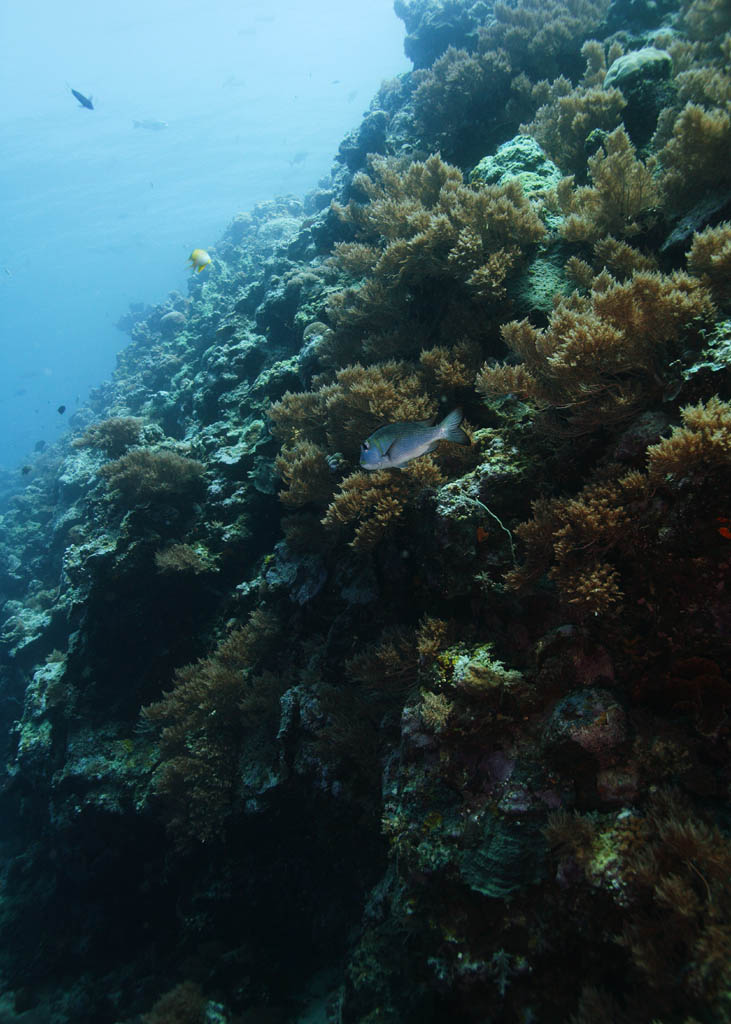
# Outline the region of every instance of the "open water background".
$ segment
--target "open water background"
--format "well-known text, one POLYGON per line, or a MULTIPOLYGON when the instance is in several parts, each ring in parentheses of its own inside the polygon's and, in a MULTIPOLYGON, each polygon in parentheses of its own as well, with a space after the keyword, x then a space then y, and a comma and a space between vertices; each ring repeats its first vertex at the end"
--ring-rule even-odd
POLYGON ((0 128, 3 156, 0 162, 0 469, 21 466, 38 440, 54 441, 93 386, 108 378, 126 338, 114 326, 131 303, 162 301, 172 289, 187 293, 187 257, 193 248, 213 245, 233 217, 258 202, 291 192, 300 197, 329 172, 340 141, 359 121, 382 80, 410 67, 403 53, 403 28, 388 0, 349 5, 335 0, 237 0, 130 0, 120 6, 82 0, 31 0, 0 5, 0 128), (157 132, 133 127, 133 120, 166 120, 168 128, 157 132), (95 110, 84 110, 69 93, 69 85, 94 99, 95 110))

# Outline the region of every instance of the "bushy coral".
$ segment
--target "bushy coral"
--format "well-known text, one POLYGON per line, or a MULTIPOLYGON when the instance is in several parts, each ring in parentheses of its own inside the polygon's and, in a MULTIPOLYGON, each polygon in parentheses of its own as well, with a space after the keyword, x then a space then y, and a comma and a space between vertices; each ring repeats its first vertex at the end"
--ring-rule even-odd
POLYGON ((118 458, 134 445, 140 442, 143 420, 137 417, 113 417, 91 425, 87 428, 83 435, 74 439, 73 446, 79 448, 95 448, 100 450, 108 457, 114 459, 118 458))
POLYGON ((369 201, 336 208, 340 217, 355 230, 356 242, 336 245, 334 259, 346 272, 364 277, 359 285, 330 296, 329 317, 335 330, 334 351, 340 363, 352 358, 380 359, 451 340, 456 331, 463 335, 476 334, 487 309, 504 295, 505 279, 519 267, 534 244, 546 235, 544 226, 516 180, 500 186, 464 183, 461 171, 433 155, 423 162, 414 162, 401 171, 393 161, 373 157, 372 176, 357 174, 353 184, 369 201))
POLYGON ((168 826, 175 842, 180 846, 209 841, 220 836, 229 815, 235 811, 239 784, 238 761, 247 731, 266 729, 283 686, 272 672, 256 668, 263 655, 273 652, 280 630, 277 620, 261 609, 251 615, 247 624, 232 631, 211 655, 176 671, 173 690, 142 710, 143 721, 159 729, 160 764, 155 772, 154 785, 162 803, 168 826))
POLYGON ((158 571, 164 574, 191 574, 198 575, 216 570, 215 561, 202 545, 193 545, 185 543, 177 543, 155 552, 155 565, 158 571))
POLYGON ((284 441, 275 465, 286 485, 279 497, 288 506, 301 507, 310 504, 329 506, 322 521, 327 529, 339 533, 342 526, 355 523, 354 547, 361 549, 371 548, 427 490, 437 487, 446 480, 438 465, 440 453, 416 460, 399 471, 353 472, 338 484, 337 472, 356 461, 362 442, 377 428, 389 422, 421 421, 435 417, 437 402, 429 394, 435 386, 452 389, 466 385, 478 359, 471 345, 455 345, 453 357, 448 349, 432 349, 422 353, 422 364, 391 360, 365 367, 357 363, 337 371, 333 383, 325 383, 312 392, 285 394, 270 410, 275 435, 284 441))
POLYGON ((132 450, 118 459, 104 465, 99 471, 102 478, 107 484, 114 499, 125 504, 138 504, 150 502, 174 502, 201 494, 204 489, 205 465, 199 461, 169 450, 153 450, 144 448, 132 450))
POLYGON ((373 547, 402 516, 407 506, 414 503, 428 489, 434 489, 444 482, 445 478, 431 458, 425 457, 407 466, 396 476, 392 471, 382 470, 374 473, 358 472, 351 474, 342 484, 329 507, 322 523, 328 527, 357 523, 351 545, 358 549, 367 550, 373 547))
POLYGON ((725 222, 715 227, 707 228, 694 236, 692 245, 688 254, 688 267, 691 272, 707 281, 715 300, 723 311, 731 308, 731 222, 725 222))
POLYGON ((681 410, 682 426, 674 429, 671 436, 648 448, 648 465, 651 479, 658 480, 668 475, 676 478, 699 476, 707 478, 709 474, 726 470, 731 466, 731 403, 722 401, 716 396, 698 405, 685 407, 681 410))
MULTIPOLYGON (((731 404, 712 398, 704 403, 681 410, 683 426, 675 428, 670 436, 647 448, 647 472, 614 470, 607 478, 585 486, 576 497, 537 501, 533 506, 534 518, 518 526, 515 531, 526 547, 526 562, 508 575, 512 586, 522 586, 547 572, 558 586, 564 600, 582 617, 602 615, 623 605, 623 578, 633 581, 629 586, 636 592, 634 561, 640 554, 649 562, 651 549, 655 551, 653 572, 662 576, 664 561, 674 557, 668 544, 663 542, 663 521, 658 517, 661 507, 669 519, 671 508, 683 501, 682 495, 689 482, 695 483, 694 507, 708 501, 703 495, 716 495, 721 509, 726 496, 723 479, 731 465, 731 404)), ((705 524, 699 519, 694 530, 687 529, 682 545, 687 555, 695 548, 702 552, 705 542, 695 532, 705 524)), ((685 513, 693 523, 692 512, 685 513)))
POLYGON ((150 1011, 142 1016, 143 1024, 204 1024, 206 1017, 206 1001, 200 988, 195 982, 186 981, 179 984, 159 998, 150 1011))
POLYGON ((537 501, 533 506, 534 518, 515 528, 526 549, 526 563, 509 574, 510 585, 521 586, 548 570, 568 605, 582 618, 602 614, 619 605, 623 597, 620 573, 608 558, 613 551, 637 544, 637 524, 648 501, 649 491, 646 477, 633 472, 614 480, 586 486, 576 498, 537 501))
POLYGON ((430 147, 441 152, 450 159, 465 157, 466 153, 475 156, 475 135, 486 141, 500 129, 507 113, 509 119, 511 108, 515 108, 514 120, 520 111, 519 94, 511 95, 512 69, 507 54, 503 51, 492 51, 480 54, 472 53, 450 46, 429 70, 416 73, 417 86, 413 100, 415 115, 420 135, 430 147))
POLYGON ((581 434, 628 418, 661 394, 669 382, 669 362, 680 354, 680 347, 698 338, 701 326, 711 320, 715 310, 708 290, 697 279, 679 272, 669 275, 641 271, 620 285, 607 274, 595 279, 590 296, 582 298, 575 294, 558 302, 545 329, 535 328, 525 320, 506 324, 501 330, 506 344, 524 361, 517 365, 484 366, 477 377, 476 388, 486 394, 513 393, 532 402, 544 415, 544 423, 556 431, 581 434))
POLYGON ((494 19, 481 30, 480 48, 486 52, 498 48, 506 51, 515 70, 534 75, 552 75, 564 70, 573 70, 572 65, 578 64, 578 53, 581 45, 601 23, 609 8, 608 0, 523 0, 515 2, 499 2, 494 5, 494 19))
MULTIPOLYGON (((286 485, 279 492, 280 499, 286 506, 299 507, 312 503, 322 505, 328 502, 332 494, 335 482, 334 475, 328 462, 328 453, 326 449, 306 439, 296 439, 290 444, 282 447, 275 461, 275 469, 286 485)), ((289 394, 281 400, 291 406, 295 404, 289 394)))
POLYGON ((623 238, 631 237, 641 230, 640 221, 655 209, 660 194, 654 175, 654 160, 644 163, 636 158, 634 149, 624 129, 620 127, 606 137, 601 148, 587 161, 592 185, 574 189, 572 177, 564 179, 557 188, 559 203, 566 219, 561 227, 561 234, 569 241, 596 241, 607 234, 623 238))
POLYGON ((625 102, 621 92, 616 88, 604 89, 598 86, 573 88, 568 78, 560 77, 547 88, 536 87, 535 94, 541 97, 541 105, 530 123, 521 126, 521 131, 533 136, 548 154, 564 172, 584 178, 588 158, 592 150, 587 151, 590 140, 600 138, 617 127, 625 102))
POLYGON ((688 102, 674 121, 671 137, 658 153, 658 158, 664 170, 662 186, 669 200, 680 207, 685 208, 709 191, 714 192, 731 184, 731 168, 727 155, 731 148, 731 114, 723 108, 706 109, 698 104, 688 102))
POLYGON ((671 993, 671 1005, 685 1005, 687 1009, 702 1004, 718 1019, 725 1019, 728 1011, 728 992, 731 985, 731 891, 728 882, 731 871, 731 843, 716 825, 703 820, 679 792, 662 790, 653 796, 643 819, 642 842, 636 844, 624 861, 623 871, 634 892, 633 905, 618 940, 628 951, 633 967, 653 989, 671 993))
MULTIPOLYGON (((324 382, 310 392, 288 392, 269 409, 275 436, 289 444, 301 442, 306 438, 319 445, 326 445, 330 452, 340 452, 354 460, 363 440, 385 421, 424 420, 436 413, 436 402, 425 393, 425 379, 416 366, 403 360, 390 360, 367 367, 357 363, 338 370, 333 382, 324 382)), ((280 463, 280 471, 285 472, 286 466, 280 463)))
POLYGON ((384 88, 326 186, 307 200, 309 216, 240 217, 217 251, 216 274, 192 281, 184 333, 159 336, 161 307, 140 317, 114 384, 92 407, 144 412, 182 442, 145 448, 161 431, 149 417, 138 432, 114 419, 95 424, 79 442, 115 460, 100 473, 115 501, 105 501, 87 470, 96 460, 72 450, 46 501, 36 477, 16 512, 49 524, 54 572, 39 570, 39 527, 24 549, 5 543, 10 511, 0 529, 6 619, 24 623, 41 593, 44 619, 1 664, 9 723, 28 676, 23 715, 8 741, 12 770, 2 796, 20 851, 7 875, 0 924, 22 881, 48 864, 53 930, 31 921, 20 954, 16 938, 30 899, 4 931, 2 976, 9 990, 71 962, 65 948, 48 968, 53 935, 92 891, 87 917, 99 933, 124 901, 144 909, 123 948, 139 950, 123 970, 143 979, 126 1007, 115 977, 82 1021, 138 1016, 152 1001, 145 964, 156 962, 169 980, 203 978, 221 1010, 192 985, 173 990, 148 1013, 149 1018, 290 1016, 305 979, 340 951, 351 958, 332 1004, 343 1021, 550 1020, 615 1023, 729 1019, 729 843, 712 816, 725 826, 731 686, 728 676, 731 427, 725 325, 716 322, 729 300, 728 169, 719 165, 730 93, 722 0, 618 0, 608 13, 605 0, 511 0, 507 3, 400 1, 464 48, 384 88), (433 419, 459 406, 468 414, 471 446, 444 446, 396 471, 361 472, 359 445, 386 422, 433 419), (604 78, 621 49, 652 41, 663 77, 654 98, 668 103, 653 141, 633 131, 625 71, 640 50, 604 78), (523 194, 512 178, 532 169, 493 150, 533 116, 531 130, 584 187, 565 179, 554 199, 555 165, 523 194), (474 155, 493 163, 488 186, 464 180, 474 155), (30 672, 31 660, 63 644, 63 665, 30 672), (282 934, 292 935, 296 980, 286 980, 282 934), (435 156, 408 163, 439 141, 458 168, 435 156), (174 900, 182 925, 174 938, 154 923, 169 921, 174 900), (369 142, 399 159, 376 158, 360 176, 369 142), (133 739, 128 714, 150 699, 133 739), (84 496, 72 510, 62 503, 73 487, 84 496), (34 581, 25 605, 17 598, 24 577, 34 581))

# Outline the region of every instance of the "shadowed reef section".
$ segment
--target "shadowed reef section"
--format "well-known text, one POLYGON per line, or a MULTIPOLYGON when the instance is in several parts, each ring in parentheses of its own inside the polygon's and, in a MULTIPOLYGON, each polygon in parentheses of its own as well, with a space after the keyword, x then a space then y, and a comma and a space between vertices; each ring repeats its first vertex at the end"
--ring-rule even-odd
POLYGON ((3 1021, 91 1024, 333 1024, 731 1022, 730 638, 731 634, 731 151, 728 5, 722 2, 396 0, 415 70, 383 85, 359 127, 343 139, 331 175, 303 199, 279 197, 236 216, 187 290, 120 318, 128 339, 112 379, 94 391, 63 442, 36 454, 22 490, 5 496, 0 521, 0 734, 3 739, 0 948, 3 1021), (470 446, 443 444, 398 470, 361 468, 360 445, 384 424, 441 419, 459 407, 470 446))

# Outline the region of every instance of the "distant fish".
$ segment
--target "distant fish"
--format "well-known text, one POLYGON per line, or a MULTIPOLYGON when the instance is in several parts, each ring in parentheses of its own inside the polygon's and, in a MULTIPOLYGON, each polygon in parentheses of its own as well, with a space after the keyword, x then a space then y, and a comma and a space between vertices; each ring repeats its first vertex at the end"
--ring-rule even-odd
POLYGON ((211 258, 207 251, 196 247, 188 258, 191 263, 191 269, 199 273, 212 262, 211 258))
POLYGON ((80 104, 83 107, 90 110, 94 109, 91 96, 87 97, 71 87, 71 92, 80 104))
POLYGON ((27 475, 32 471, 32 467, 29 465, 24 465, 21 470, 22 475, 27 475))
POLYGON ((300 165, 304 163, 308 156, 308 151, 298 151, 290 158, 289 162, 290 166, 300 165))
POLYGON ((34 448, 34 452, 43 452, 47 445, 46 440, 40 440, 35 443, 34 448))
POLYGON ((57 411, 60 415, 64 414, 66 410, 66 405, 63 404, 58 406, 57 411))
POLYGON ((459 407, 450 412, 439 424, 433 424, 430 420, 422 421, 398 422, 381 427, 361 444, 360 464, 363 469, 374 470, 388 468, 399 468, 411 461, 434 450, 442 440, 466 446, 471 443, 468 435, 461 426, 463 414, 459 407))
POLYGON ((167 121, 153 120, 145 120, 141 121, 137 120, 133 120, 133 126, 136 128, 140 128, 152 131, 159 131, 165 129, 169 126, 167 121))
POLYGON ((348 92, 346 99, 348 103, 352 102, 356 97, 358 93, 358 89, 353 89, 348 92))

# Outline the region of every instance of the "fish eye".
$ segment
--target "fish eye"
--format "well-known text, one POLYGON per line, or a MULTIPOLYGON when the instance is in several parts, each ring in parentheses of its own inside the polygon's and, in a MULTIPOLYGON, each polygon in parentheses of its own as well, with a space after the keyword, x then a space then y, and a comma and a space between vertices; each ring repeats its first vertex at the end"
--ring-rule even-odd
POLYGON ((370 447, 369 443, 367 441, 363 441, 361 445, 361 451, 368 451, 370 447))

